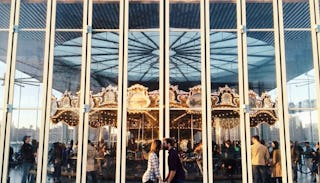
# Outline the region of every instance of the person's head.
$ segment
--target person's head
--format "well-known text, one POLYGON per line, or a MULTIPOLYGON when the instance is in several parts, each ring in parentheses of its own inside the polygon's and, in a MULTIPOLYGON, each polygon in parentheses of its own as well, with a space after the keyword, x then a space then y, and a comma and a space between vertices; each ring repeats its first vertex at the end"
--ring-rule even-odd
POLYGON ((225 143, 225 145, 228 149, 231 145, 231 141, 230 140, 226 140, 225 143))
POLYGON ((26 143, 28 143, 28 145, 31 141, 31 136, 24 136, 23 138, 23 142, 26 143))
POLYGON ((174 142, 173 139, 169 138, 165 138, 164 140, 163 138, 163 145, 162 145, 164 150, 168 150, 172 148, 174 146, 174 142))
POLYGON ((153 140, 151 145, 150 152, 153 152, 158 153, 160 151, 161 147, 161 141, 159 140, 153 140))
POLYGON ((275 149, 279 149, 279 143, 276 141, 272 141, 272 148, 275 149))
POLYGON ((255 136, 252 136, 251 140, 253 144, 260 143, 260 139, 258 135, 253 135, 255 136))
POLYGON ((309 147, 309 142, 305 142, 305 146, 308 147, 309 147))

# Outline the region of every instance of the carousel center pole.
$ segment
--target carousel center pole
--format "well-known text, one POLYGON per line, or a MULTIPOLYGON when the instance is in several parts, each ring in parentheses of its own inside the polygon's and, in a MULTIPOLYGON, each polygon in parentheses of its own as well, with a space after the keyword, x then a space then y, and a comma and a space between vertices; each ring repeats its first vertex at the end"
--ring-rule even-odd
POLYGON ((191 114, 191 144, 192 150, 194 147, 194 141, 193 128, 193 114, 191 114))

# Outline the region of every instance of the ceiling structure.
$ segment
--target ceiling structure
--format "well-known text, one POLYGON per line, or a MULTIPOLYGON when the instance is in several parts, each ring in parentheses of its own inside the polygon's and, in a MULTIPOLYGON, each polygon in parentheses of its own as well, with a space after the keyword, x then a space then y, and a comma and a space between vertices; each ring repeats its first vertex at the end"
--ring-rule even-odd
MULTIPOLYGON (((152 90, 158 87, 151 84, 158 81, 159 63, 159 32, 155 31, 159 26, 159 3, 141 3, 137 1, 130 2, 129 17, 128 77, 131 84, 138 83, 146 85, 152 90)), ((191 85, 200 84, 200 34, 199 30, 200 24, 199 3, 172 3, 170 7, 170 38, 169 42, 170 52, 170 84, 179 84, 180 88, 184 89, 191 85)), ((80 78, 81 44, 81 32, 59 32, 59 29, 81 29, 82 25, 83 5, 79 3, 66 3, 58 0, 54 57, 54 89, 61 91, 76 91, 79 87, 79 82, 69 78, 80 78)), ((108 32, 93 32, 92 41, 91 90, 98 91, 110 84, 117 84, 119 35, 117 31, 119 27, 119 4, 113 1, 109 3, 94 3, 93 22, 93 29, 108 29, 108 32)), ((236 25, 236 5, 232 3, 222 3, 211 3, 210 10, 210 28, 213 29, 210 34, 211 52, 211 71, 212 85, 225 85, 236 86, 238 82, 238 69, 236 25), (220 29, 229 29, 228 33, 220 29)), ((273 24, 272 19, 273 13, 272 3, 251 2, 247 3, 248 53, 249 82, 259 81, 264 83, 264 89, 275 89, 275 69, 273 24), (270 31, 250 31, 250 28, 261 29, 270 29, 270 31)), ((18 48, 17 69, 38 80, 42 81, 44 32, 38 31, 33 32, 29 31, 25 32, 20 31, 19 44, 26 44, 18 48)), ((285 36, 287 48, 286 52, 291 53, 286 55, 287 71, 287 79, 289 80, 312 69, 312 62, 308 62, 302 67, 297 67, 302 59, 313 59, 300 54, 311 52, 310 33, 306 31, 286 31, 285 36)), ((21 8, 21 15, 19 28, 45 28, 46 2, 42 1, 32 4, 28 1, 22 1, 21 8)), ((310 28, 309 8, 308 3, 298 1, 293 3, 284 3, 284 25, 288 28, 310 28)), ((0 17, 9 17, 10 5, 4 2, 0 4, 0 17)), ((7 27, 9 19, 3 18, 0 22, 0 28, 7 27)), ((0 44, 1 54, 5 54, 6 46, 0 44)), ((7 39, 7 33, 0 33, 0 39, 7 39)))

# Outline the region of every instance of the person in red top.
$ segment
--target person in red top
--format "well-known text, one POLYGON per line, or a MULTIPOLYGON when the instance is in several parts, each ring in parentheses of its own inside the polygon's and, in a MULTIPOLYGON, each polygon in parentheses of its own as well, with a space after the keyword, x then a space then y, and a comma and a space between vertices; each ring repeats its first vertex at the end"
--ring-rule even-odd
POLYGON ((185 178, 185 173, 183 169, 182 164, 179 157, 177 150, 174 147, 174 141, 170 138, 165 138, 163 141, 163 150, 169 150, 168 162, 169 168, 169 173, 167 177, 164 181, 164 182, 171 183, 183 183, 185 178))

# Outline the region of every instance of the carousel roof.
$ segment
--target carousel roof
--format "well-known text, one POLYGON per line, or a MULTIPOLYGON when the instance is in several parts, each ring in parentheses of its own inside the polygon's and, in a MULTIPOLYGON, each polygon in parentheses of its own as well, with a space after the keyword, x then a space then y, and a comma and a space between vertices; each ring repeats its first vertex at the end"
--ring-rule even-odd
MULTIPOLYGON (((191 31, 200 28, 200 8, 198 3, 185 3, 176 1, 170 5, 170 57, 170 82, 186 89, 191 85, 199 84, 200 76, 200 34, 196 31, 191 31)), ((129 45, 128 49, 129 77, 130 82, 135 83, 139 82, 152 88, 152 82, 158 80, 159 67, 158 63, 159 55, 159 33, 154 29, 158 27, 159 18, 158 14, 159 4, 152 1, 148 2, 131 1, 129 11, 129 29, 135 31, 129 31, 129 45)), ((93 90, 97 92, 102 87, 117 83, 118 61, 118 52, 119 4, 114 0, 107 3, 95 2, 93 16, 93 29, 102 29, 115 30, 111 32, 93 32, 92 51, 91 85, 93 90)), ((79 82, 69 78, 80 78, 81 38, 81 32, 57 32, 55 37, 54 64, 54 73, 55 81, 53 85, 54 89, 61 91, 67 90, 76 91, 79 87, 79 82)), ((269 90, 275 88, 275 67, 273 41, 273 31, 252 32, 248 31, 248 57, 249 81, 253 82, 258 80, 264 82, 264 89, 269 90)), ((219 86, 238 82, 237 65, 237 38, 235 32, 223 32, 215 31, 210 33, 212 79, 219 86)), ((23 45, 17 49, 19 55, 24 57, 17 57, 17 69, 41 81, 43 66, 43 47, 45 36, 44 32, 38 31, 20 31, 18 41, 23 45)), ((306 62, 304 67, 299 67, 299 61, 306 58, 311 49, 310 38, 310 33, 306 31, 285 31, 285 39, 291 54, 286 55, 288 71, 287 76, 289 80, 313 68, 312 62, 306 62)), ((231 29, 236 30, 236 4, 225 1, 214 1, 210 7, 210 29, 231 29)), ((46 6, 46 1, 21 1, 21 7, 19 28, 45 28, 46 6)), ((82 11, 83 5, 73 0, 71 4, 66 1, 57 1, 57 15, 56 28, 73 29, 82 27, 82 11)), ((247 5, 247 28, 273 28, 272 18, 273 14, 272 2, 250 1, 247 5)), ((289 28, 293 27, 306 28, 310 27, 309 6, 307 2, 296 1, 289 3, 284 3, 284 25, 289 28)), ((10 11, 10 4, 6 0, 0 3, 0 17, 6 17, 0 19, 0 28, 8 28, 10 11)), ((6 45, 0 44, 1 61, 5 63, 6 45)), ((0 32, 0 40, 7 40, 6 32, 0 32)))

